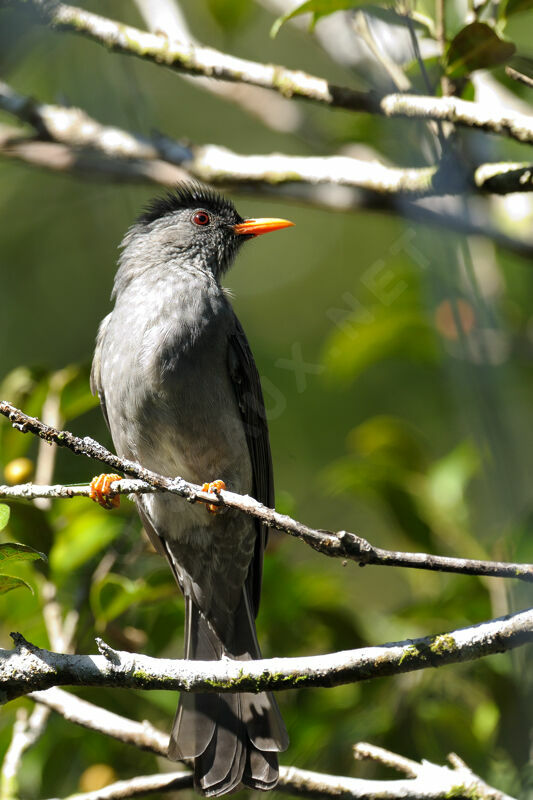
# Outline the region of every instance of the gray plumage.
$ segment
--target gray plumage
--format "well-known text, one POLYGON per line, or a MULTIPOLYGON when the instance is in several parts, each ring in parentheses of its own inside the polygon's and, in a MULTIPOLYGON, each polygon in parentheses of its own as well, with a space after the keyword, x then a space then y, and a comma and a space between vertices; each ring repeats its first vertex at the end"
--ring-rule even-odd
MULTIPOLYGON (((252 495, 267 505, 273 505, 272 465, 260 382, 248 343, 219 280, 231 264, 241 243, 251 237, 233 232, 234 226, 244 222, 230 202, 195 185, 180 187, 176 193, 154 203, 126 234, 114 287, 114 308, 100 326, 90 385, 97 392, 118 454, 166 476, 180 475, 194 484, 221 478, 232 491, 252 495), (207 224, 194 223, 197 212, 208 214, 207 224)), ((138 496, 136 503, 143 525, 156 549, 166 557, 185 598, 185 658, 211 660, 223 658, 253 659, 261 657, 253 622, 259 606, 263 550, 268 530, 251 518, 228 509, 218 515, 208 514, 204 504, 191 505, 167 493, 138 496)), ((170 759, 194 759, 195 788, 205 796, 219 796, 245 785, 260 789, 272 789, 278 781, 277 752, 287 748, 289 740, 274 698, 269 694, 182 694, 171 735, 170 759)))

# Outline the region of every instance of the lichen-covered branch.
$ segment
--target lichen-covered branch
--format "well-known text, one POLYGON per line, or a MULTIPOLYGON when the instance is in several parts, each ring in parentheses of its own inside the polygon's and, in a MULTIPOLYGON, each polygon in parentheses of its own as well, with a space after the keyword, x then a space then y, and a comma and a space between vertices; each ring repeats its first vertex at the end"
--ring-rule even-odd
MULTIPOLYGON (((241 495, 225 490, 215 495, 204 491, 200 487, 179 477, 173 478, 160 475, 132 461, 120 458, 89 437, 80 438, 67 431, 60 431, 24 413, 6 401, 0 401, 0 414, 8 418, 13 426, 23 433, 29 432, 48 442, 66 447, 76 454, 90 457, 102 462, 114 470, 119 470, 138 479, 137 481, 118 481, 111 485, 114 492, 121 494, 145 493, 152 491, 166 491, 184 498, 190 502, 202 501, 217 505, 224 505, 259 519, 270 527, 294 536, 325 555, 354 561, 362 565, 372 564, 497 577, 516 578, 533 583, 533 565, 456 558, 419 553, 408 553, 377 548, 361 537, 346 531, 333 532, 321 529, 315 529, 263 505, 248 495, 241 495)), ((30 483, 16 487, 0 486, 0 498, 33 499, 37 497, 60 497, 89 496, 89 486, 55 486, 37 487, 30 483)))
MULTIPOLYGON (((533 190, 533 164, 501 163, 480 165, 469 178, 462 172, 435 167, 417 168, 400 168, 340 155, 316 157, 291 156, 282 154, 243 155, 213 144, 201 145, 183 144, 162 135, 149 138, 114 127, 102 125, 81 109, 40 103, 16 92, 8 85, 0 81, 0 108, 31 124, 44 139, 40 145, 48 145, 49 154, 62 152, 49 146, 55 143, 75 148, 70 167, 79 169, 81 165, 79 148, 90 148, 108 159, 127 160, 120 170, 124 173, 130 165, 132 178, 140 177, 136 163, 160 161, 168 163, 169 169, 165 184, 173 185, 177 178, 175 167, 181 167, 192 177, 216 184, 266 184, 277 186, 288 183, 333 184, 347 186, 382 195, 396 195, 418 197, 461 193, 468 189, 484 192, 506 193, 533 190)), ((16 156, 22 145, 28 155, 28 144, 34 144, 37 140, 13 135, 14 129, 6 129, 13 134, 3 142, 4 155, 16 156)))
POLYGON ((533 117, 509 111, 502 112, 488 105, 449 97, 423 97, 405 94, 392 94, 381 97, 372 92, 365 92, 332 84, 322 78, 276 65, 255 62, 235 57, 211 48, 171 39, 162 34, 144 31, 67 4, 45 0, 10 0, 11 3, 29 3, 38 9, 43 21, 54 28, 83 35, 114 51, 139 57, 185 73, 253 85, 274 90, 286 97, 294 97, 309 100, 331 107, 381 114, 385 116, 449 121, 467 127, 510 137, 523 142, 533 142, 533 117))
POLYGON ((533 642, 533 608, 444 634, 325 655, 296 658, 278 658, 253 661, 199 661, 160 659, 114 650, 98 639, 101 656, 65 655, 41 649, 29 643, 19 634, 12 634, 16 646, 12 651, 0 650, 0 704, 35 691, 61 685, 94 686, 123 688, 181 690, 196 692, 255 692, 307 687, 329 687, 472 660, 499 653, 533 642))
POLYGON ((0 82, 0 108, 33 125, 37 136, 24 134, 16 127, 0 124, 0 156, 18 160, 39 168, 82 175, 86 178, 148 183, 172 188, 179 181, 195 178, 231 188, 238 192, 268 195, 327 209, 348 211, 368 209, 403 215, 425 224, 490 238, 498 245, 526 258, 533 258, 533 242, 508 236, 492 225, 488 219, 473 220, 463 215, 433 211, 420 205, 416 198, 470 189, 484 193, 505 193, 531 190, 531 170, 528 164, 488 164, 479 166, 470 176, 446 173, 434 167, 419 169, 401 169, 343 156, 299 158, 282 155, 244 156, 214 145, 186 145, 161 135, 149 138, 97 122, 81 109, 38 103, 0 82))
MULTIPOLYGON (((459 759, 450 767, 436 765, 426 761, 419 763, 367 743, 360 742, 354 746, 355 759, 374 760, 401 772, 414 780, 398 780, 376 781, 328 775, 292 767, 281 766, 277 790, 289 794, 305 797, 321 796, 354 798, 354 800, 388 798, 447 800, 448 797, 474 796, 488 800, 512 800, 507 796, 487 785, 459 759)), ((139 723, 90 703, 57 688, 52 689, 30 695, 32 699, 59 714, 69 721, 94 731, 151 752, 166 758, 169 736, 145 722, 139 723)), ((106 800, 135 796, 143 785, 146 793, 188 788, 186 778, 191 773, 179 772, 164 775, 139 777, 133 782, 122 781, 109 785, 104 791, 106 800)), ((77 795, 77 800, 100 800, 101 794, 96 798, 93 793, 77 795)))
MULTIPOLYGON (((183 74, 183 79, 200 88, 239 106, 245 111, 260 120, 263 125, 274 130, 285 133, 297 133, 301 136, 305 134, 304 125, 304 115, 300 106, 293 103, 289 99, 260 87, 234 82, 227 82, 206 77, 183 74)), ((147 28, 152 32, 164 31, 169 38, 198 44, 187 23, 183 10, 176 0, 135 0, 135 4, 147 28)))

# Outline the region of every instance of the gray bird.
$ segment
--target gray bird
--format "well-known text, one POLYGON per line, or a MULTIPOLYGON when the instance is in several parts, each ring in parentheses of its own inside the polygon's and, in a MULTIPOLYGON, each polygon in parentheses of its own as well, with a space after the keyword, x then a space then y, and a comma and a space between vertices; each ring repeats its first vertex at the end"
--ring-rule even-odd
MULTIPOLYGON (((165 476, 180 476, 197 484, 216 477, 236 493, 249 494, 270 507, 274 500, 270 446, 259 377, 247 339, 220 282, 243 242, 260 234, 293 225, 286 220, 241 218, 230 201, 197 184, 184 184, 162 199, 155 199, 125 235, 113 292, 114 308, 100 325, 91 376, 91 390, 98 395, 117 453, 165 476)), ((142 524, 156 549, 166 557, 185 599, 185 658, 201 660, 261 658, 254 622, 259 607, 263 553, 268 530, 262 523, 228 508, 222 513, 208 513, 203 503, 192 505, 166 492, 135 497, 142 524)), ((195 790, 206 796, 218 796, 246 786, 267 791, 278 782, 278 752, 288 748, 288 736, 274 697, 269 693, 214 694, 182 693, 171 733, 169 758, 193 760, 195 790)), ((106 504, 105 480, 96 483, 96 498, 106 504)))

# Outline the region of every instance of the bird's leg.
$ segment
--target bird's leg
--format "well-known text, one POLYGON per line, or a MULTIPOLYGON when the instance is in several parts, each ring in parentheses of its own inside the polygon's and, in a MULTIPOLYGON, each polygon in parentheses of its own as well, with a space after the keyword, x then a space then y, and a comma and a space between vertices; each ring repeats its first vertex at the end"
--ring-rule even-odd
MULTIPOLYGON (((204 483, 202 487, 202 491, 212 493, 216 495, 222 490, 226 490, 226 486, 223 480, 219 479, 209 483, 204 483)), ((207 512, 214 514, 220 513, 226 509, 222 506, 218 506, 207 502, 207 512)))
POLYGON ((90 484, 90 498, 104 508, 109 509, 120 507, 120 495, 112 493, 110 487, 112 483, 122 479, 122 476, 115 474, 109 474, 103 473, 93 478, 90 484))

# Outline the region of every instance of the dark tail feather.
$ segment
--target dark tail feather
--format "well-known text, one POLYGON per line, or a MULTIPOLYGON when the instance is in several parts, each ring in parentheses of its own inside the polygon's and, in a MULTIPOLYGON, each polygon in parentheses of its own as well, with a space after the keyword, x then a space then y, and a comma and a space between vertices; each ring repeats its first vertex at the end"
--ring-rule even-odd
MULTIPOLYGON (((194 787, 205 796, 218 796, 237 790, 243 784, 252 788, 265 790, 273 788, 278 783, 278 769, 277 752, 285 750, 288 745, 288 736, 275 700, 271 693, 212 694, 182 693, 171 735, 168 756, 173 760, 194 759, 194 787)), ((186 598, 186 657, 198 660, 219 660, 223 655, 245 659, 260 657, 253 620, 244 597, 235 616, 238 642, 233 642, 231 649, 225 647, 190 598, 186 598)))

